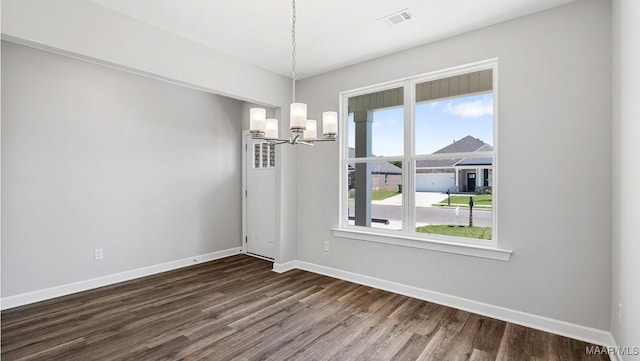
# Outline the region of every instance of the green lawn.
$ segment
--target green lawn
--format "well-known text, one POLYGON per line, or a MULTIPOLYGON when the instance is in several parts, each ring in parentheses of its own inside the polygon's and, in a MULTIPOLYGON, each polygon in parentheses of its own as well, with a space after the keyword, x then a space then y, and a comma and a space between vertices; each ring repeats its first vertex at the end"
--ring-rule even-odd
POLYGON ((453 236, 488 240, 490 240, 492 236, 492 231, 491 227, 471 227, 459 225, 427 225, 425 226, 417 227, 416 232, 453 236))
MULTIPOLYGON (((475 202, 475 206, 486 208, 492 208, 492 194, 482 194, 480 195, 476 195, 472 196, 475 202)), ((469 201, 470 196, 462 195, 452 195, 450 202, 452 206, 468 207, 469 201)), ((449 204, 446 197, 445 199, 436 205, 440 206, 449 204)))
MULTIPOLYGON (((401 193, 398 193, 397 189, 393 189, 389 190, 372 190, 372 200, 382 200, 399 194, 401 193)), ((349 200, 354 200, 354 197, 349 197, 349 200)))

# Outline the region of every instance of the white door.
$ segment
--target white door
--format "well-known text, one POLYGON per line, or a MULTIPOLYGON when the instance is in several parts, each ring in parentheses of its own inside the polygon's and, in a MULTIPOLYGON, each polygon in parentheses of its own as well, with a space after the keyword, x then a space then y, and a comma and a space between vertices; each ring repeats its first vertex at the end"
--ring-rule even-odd
POLYGON ((253 140, 250 135, 245 135, 245 182, 246 190, 245 195, 246 199, 245 208, 245 252, 272 259, 275 255, 275 221, 275 146, 259 140, 253 140))

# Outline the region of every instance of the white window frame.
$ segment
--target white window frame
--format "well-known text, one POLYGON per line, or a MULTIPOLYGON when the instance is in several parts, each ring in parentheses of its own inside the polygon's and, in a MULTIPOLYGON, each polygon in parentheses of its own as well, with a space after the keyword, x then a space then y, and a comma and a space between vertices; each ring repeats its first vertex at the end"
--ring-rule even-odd
MULTIPOLYGON (((348 220, 348 190, 345 186, 348 179, 347 167, 353 160, 348 157, 348 136, 340 137, 339 218, 339 227, 332 230, 334 236, 372 242, 389 244, 506 261, 510 259, 512 251, 498 248, 497 208, 499 188, 498 162, 498 59, 488 60, 441 70, 393 81, 341 92, 340 99, 341 134, 347 135, 348 104, 349 98, 357 96, 400 87, 404 87, 404 154, 401 159, 397 157, 384 157, 383 160, 400 160, 404 163, 402 179, 403 187, 402 200, 404 213, 402 231, 349 225, 348 220), (434 155, 415 155, 414 119, 416 103, 415 90, 417 84, 488 69, 493 69, 493 99, 494 103, 493 152, 444 154, 441 158, 489 156, 493 158, 492 171, 492 183, 497 192, 493 192, 492 221, 492 240, 477 240, 466 238, 415 232, 415 161, 422 159, 433 159, 434 155)), ((358 162, 381 161, 379 157, 358 158, 358 162)))

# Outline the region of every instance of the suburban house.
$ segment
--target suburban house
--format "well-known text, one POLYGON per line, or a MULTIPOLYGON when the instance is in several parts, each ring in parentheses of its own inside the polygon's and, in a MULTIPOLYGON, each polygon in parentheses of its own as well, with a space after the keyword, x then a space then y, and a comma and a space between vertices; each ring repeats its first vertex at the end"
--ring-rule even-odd
POLYGON ((1 360, 563 360, 640 360, 640 243, 638 239, 640 159, 640 0, 457 0, 243 1, 1 0, 1 20, 1 339, 1 360), (414 162, 417 107, 492 93, 492 140, 470 127, 444 138, 417 158, 434 160, 464 149, 464 156, 445 162, 420 162, 415 173, 402 176, 403 195, 372 203, 369 190, 349 200, 349 183, 366 184, 375 169, 376 188, 397 186, 400 169, 388 162, 414 162), (491 188, 492 210, 431 206, 427 189, 442 190, 472 191, 491 188), (361 155, 391 133, 399 153, 350 160, 348 114, 353 113, 354 146, 361 155), (419 232, 419 227, 458 232, 474 231, 483 220, 492 239, 471 239, 463 235, 419 232), (400 111, 395 124, 379 114, 400 111), (371 218, 390 220, 383 227, 371 218), (428 206, 416 206, 421 195, 428 206))
MULTIPOLYGON (((455 192, 476 192, 480 193, 491 187, 492 164, 492 157, 469 157, 465 158, 441 159, 420 160, 416 161, 416 191, 444 192, 448 191, 455 192)), ((480 140, 469 135, 442 148, 432 154, 438 154, 492 151, 493 147, 480 140)))
MULTIPOLYGON (((402 184, 402 169, 391 163, 384 161, 377 162, 372 166, 370 171, 372 175, 371 186, 371 190, 385 190, 398 189, 398 186, 402 184)), ((354 189, 355 185, 354 172, 355 174, 355 165, 352 163, 348 163, 348 179, 349 189, 354 189)), ((349 158, 353 158, 355 154, 355 149, 348 147, 349 154, 349 158)))

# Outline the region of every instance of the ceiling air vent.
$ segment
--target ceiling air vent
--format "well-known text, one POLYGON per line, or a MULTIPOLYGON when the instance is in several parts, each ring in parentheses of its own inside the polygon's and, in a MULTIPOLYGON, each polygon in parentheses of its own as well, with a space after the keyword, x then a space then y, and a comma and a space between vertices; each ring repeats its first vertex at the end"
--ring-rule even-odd
POLYGON ((410 9, 404 9, 379 19, 377 20, 381 20, 385 22, 389 25, 394 25, 410 20, 414 18, 414 15, 408 10, 410 9))

